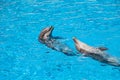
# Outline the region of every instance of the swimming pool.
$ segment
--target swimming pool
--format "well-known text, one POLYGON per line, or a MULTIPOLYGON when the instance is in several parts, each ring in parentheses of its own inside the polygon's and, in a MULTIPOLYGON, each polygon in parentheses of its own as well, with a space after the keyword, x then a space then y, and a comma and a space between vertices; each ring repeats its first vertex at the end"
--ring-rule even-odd
POLYGON ((55 51, 38 42, 38 37, 41 30, 46 27, 52 25, 56 28, 53 32, 53 35, 63 37, 63 39, 59 39, 64 43, 68 44, 72 49, 76 51, 72 39, 73 36, 75 36, 84 42, 90 45, 95 47, 102 46, 109 48, 108 53, 116 57, 120 57, 120 48, 119 50, 120 45, 119 41, 120 41, 120 0, 0 0, 0 80, 120 80, 120 71, 114 67, 109 65, 105 66, 101 63, 89 58, 73 57, 67 56, 60 52, 55 51))

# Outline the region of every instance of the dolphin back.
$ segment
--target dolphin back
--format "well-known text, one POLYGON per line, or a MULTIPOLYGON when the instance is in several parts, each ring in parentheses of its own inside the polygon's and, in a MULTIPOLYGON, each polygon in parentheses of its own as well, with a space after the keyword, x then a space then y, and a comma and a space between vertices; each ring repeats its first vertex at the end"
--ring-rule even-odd
POLYGON ((45 41, 46 46, 47 46, 53 49, 54 50, 61 52, 63 52, 65 55, 72 56, 76 55, 71 48, 69 48, 66 44, 62 43, 56 39, 51 38, 50 40, 45 41))

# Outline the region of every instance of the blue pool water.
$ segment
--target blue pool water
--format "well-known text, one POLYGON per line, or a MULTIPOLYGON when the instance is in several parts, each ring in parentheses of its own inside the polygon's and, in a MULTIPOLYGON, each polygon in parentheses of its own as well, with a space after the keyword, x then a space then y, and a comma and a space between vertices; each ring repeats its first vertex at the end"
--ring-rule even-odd
POLYGON ((98 47, 101 46, 105 46, 110 49, 106 52, 110 54, 119 58, 120 58, 120 0, 0 0, 0 80, 120 80, 120 71, 114 67, 109 65, 105 66, 102 66, 102 63, 96 61, 90 58, 74 57, 67 56, 60 52, 55 51, 38 42, 38 37, 41 30, 46 27, 52 25, 55 27, 53 34, 55 36, 59 36, 64 38, 59 40, 68 45, 75 51, 76 51, 74 44, 71 37, 76 36, 80 40, 92 46, 98 47))

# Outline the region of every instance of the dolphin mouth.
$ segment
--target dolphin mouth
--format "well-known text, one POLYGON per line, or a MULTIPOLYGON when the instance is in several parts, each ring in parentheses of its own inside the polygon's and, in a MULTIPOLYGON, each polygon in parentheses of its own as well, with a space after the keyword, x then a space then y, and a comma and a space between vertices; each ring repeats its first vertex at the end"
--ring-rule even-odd
POLYGON ((54 28, 53 26, 50 26, 49 31, 52 32, 54 28))
POLYGON ((52 32, 54 28, 53 26, 50 26, 48 32, 50 37, 52 37, 52 32))
POLYGON ((75 43, 77 43, 77 39, 78 38, 74 37, 72 38, 75 43))

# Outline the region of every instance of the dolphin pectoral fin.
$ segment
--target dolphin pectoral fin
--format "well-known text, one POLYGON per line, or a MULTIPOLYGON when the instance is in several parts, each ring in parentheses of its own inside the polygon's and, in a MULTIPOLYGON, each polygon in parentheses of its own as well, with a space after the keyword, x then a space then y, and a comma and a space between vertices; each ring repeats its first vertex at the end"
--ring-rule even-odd
POLYGON ((56 36, 54 37, 51 38, 58 39, 65 39, 63 37, 56 36))
POLYGON ((101 64, 101 66, 107 66, 107 64, 101 64))
POLYGON ((108 48, 104 47, 98 47, 98 49, 100 49, 102 51, 108 50, 108 48))

